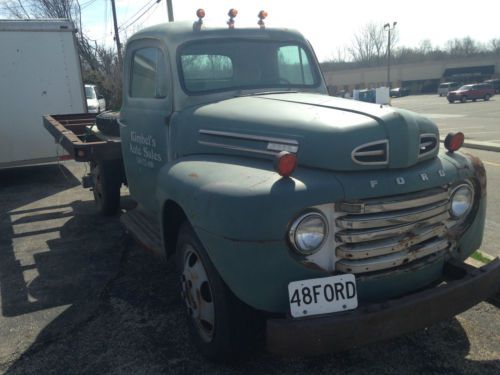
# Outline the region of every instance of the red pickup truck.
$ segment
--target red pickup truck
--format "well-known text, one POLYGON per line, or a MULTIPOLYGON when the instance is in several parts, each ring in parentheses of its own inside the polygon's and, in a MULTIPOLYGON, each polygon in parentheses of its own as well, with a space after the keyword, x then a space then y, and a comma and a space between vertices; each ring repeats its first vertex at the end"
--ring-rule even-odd
POLYGON ((478 99, 482 99, 488 101, 495 93, 495 89, 491 85, 484 83, 477 83, 475 84, 470 84, 462 86, 457 90, 448 92, 447 97, 449 103, 453 103, 458 100, 463 103, 469 100, 475 101, 478 99))

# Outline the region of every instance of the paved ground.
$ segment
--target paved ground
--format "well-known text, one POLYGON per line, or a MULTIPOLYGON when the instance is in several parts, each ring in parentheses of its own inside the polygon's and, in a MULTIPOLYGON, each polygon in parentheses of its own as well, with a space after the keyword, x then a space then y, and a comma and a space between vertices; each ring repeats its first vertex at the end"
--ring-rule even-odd
POLYGON ((451 131, 463 131, 467 139, 497 143, 500 145, 500 95, 495 96, 487 102, 480 100, 473 102, 449 104, 446 98, 435 95, 420 95, 391 99, 391 105, 411 110, 425 115, 437 123, 440 129, 441 135, 445 135, 451 131))
POLYGON ((66 167, 51 166, 0 172, 0 373, 15 374, 119 373, 220 374, 301 374, 306 373, 329 374, 361 374, 372 373, 395 374, 500 374, 500 321, 499 306, 483 303, 463 314, 433 327, 393 340, 339 354, 307 359, 299 358, 284 359, 271 356, 261 351, 254 353, 247 361, 230 366, 216 366, 204 361, 190 344, 184 319, 184 311, 177 292, 171 270, 125 237, 116 218, 101 218, 95 213, 91 193, 79 187, 77 178, 83 174, 82 165, 69 162, 66 167))

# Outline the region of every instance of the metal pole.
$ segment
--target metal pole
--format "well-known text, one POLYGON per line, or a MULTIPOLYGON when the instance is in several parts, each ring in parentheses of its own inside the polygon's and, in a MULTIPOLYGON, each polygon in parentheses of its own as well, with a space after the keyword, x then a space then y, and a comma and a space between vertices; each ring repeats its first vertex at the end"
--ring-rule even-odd
POLYGON ((390 61, 391 55, 390 51, 391 35, 391 28, 389 28, 388 31, 388 52, 387 71, 387 86, 390 90, 391 83, 390 78, 390 61))
POLYGON ((121 46, 118 29, 116 13, 115 5, 115 1, 111 0, 111 2, 113 17, 114 24, 115 38, 117 49, 119 65, 120 69, 122 69, 123 65, 122 57, 121 46))
POLYGON ((172 0, 166 0, 167 9, 168 15, 168 20, 169 22, 173 22, 174 21, 173 8, 172 4, 172 0))

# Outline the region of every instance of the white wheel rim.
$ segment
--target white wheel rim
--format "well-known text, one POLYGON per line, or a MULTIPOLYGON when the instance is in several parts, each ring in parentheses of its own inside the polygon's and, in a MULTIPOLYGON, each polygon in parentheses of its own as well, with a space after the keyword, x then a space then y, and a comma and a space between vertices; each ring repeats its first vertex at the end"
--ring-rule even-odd
POLYGON ((182 288, 182 296, 188 309, 189 313, 195 324, 201 338, 206 342, 211 342, 214 336, 215 324, 215 313, 212 290, 208 278, 207 273, 199 255, 194 248, 194 247, 188 244, 184 249, 183 270, 181 278, 182 288))

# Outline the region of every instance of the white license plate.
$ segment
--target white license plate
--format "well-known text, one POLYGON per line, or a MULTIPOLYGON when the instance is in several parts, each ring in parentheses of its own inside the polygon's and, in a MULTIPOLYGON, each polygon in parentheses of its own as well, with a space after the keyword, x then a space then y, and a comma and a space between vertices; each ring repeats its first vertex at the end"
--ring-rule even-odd
POLYGON ((299 317, 336 312, 350 310, 357 308, 358 304, 356 281, 353 274, 345 274, 341 275, 322 278, 305 280, 290 282, 288 286, 291 315, 294 317, 299 317))

